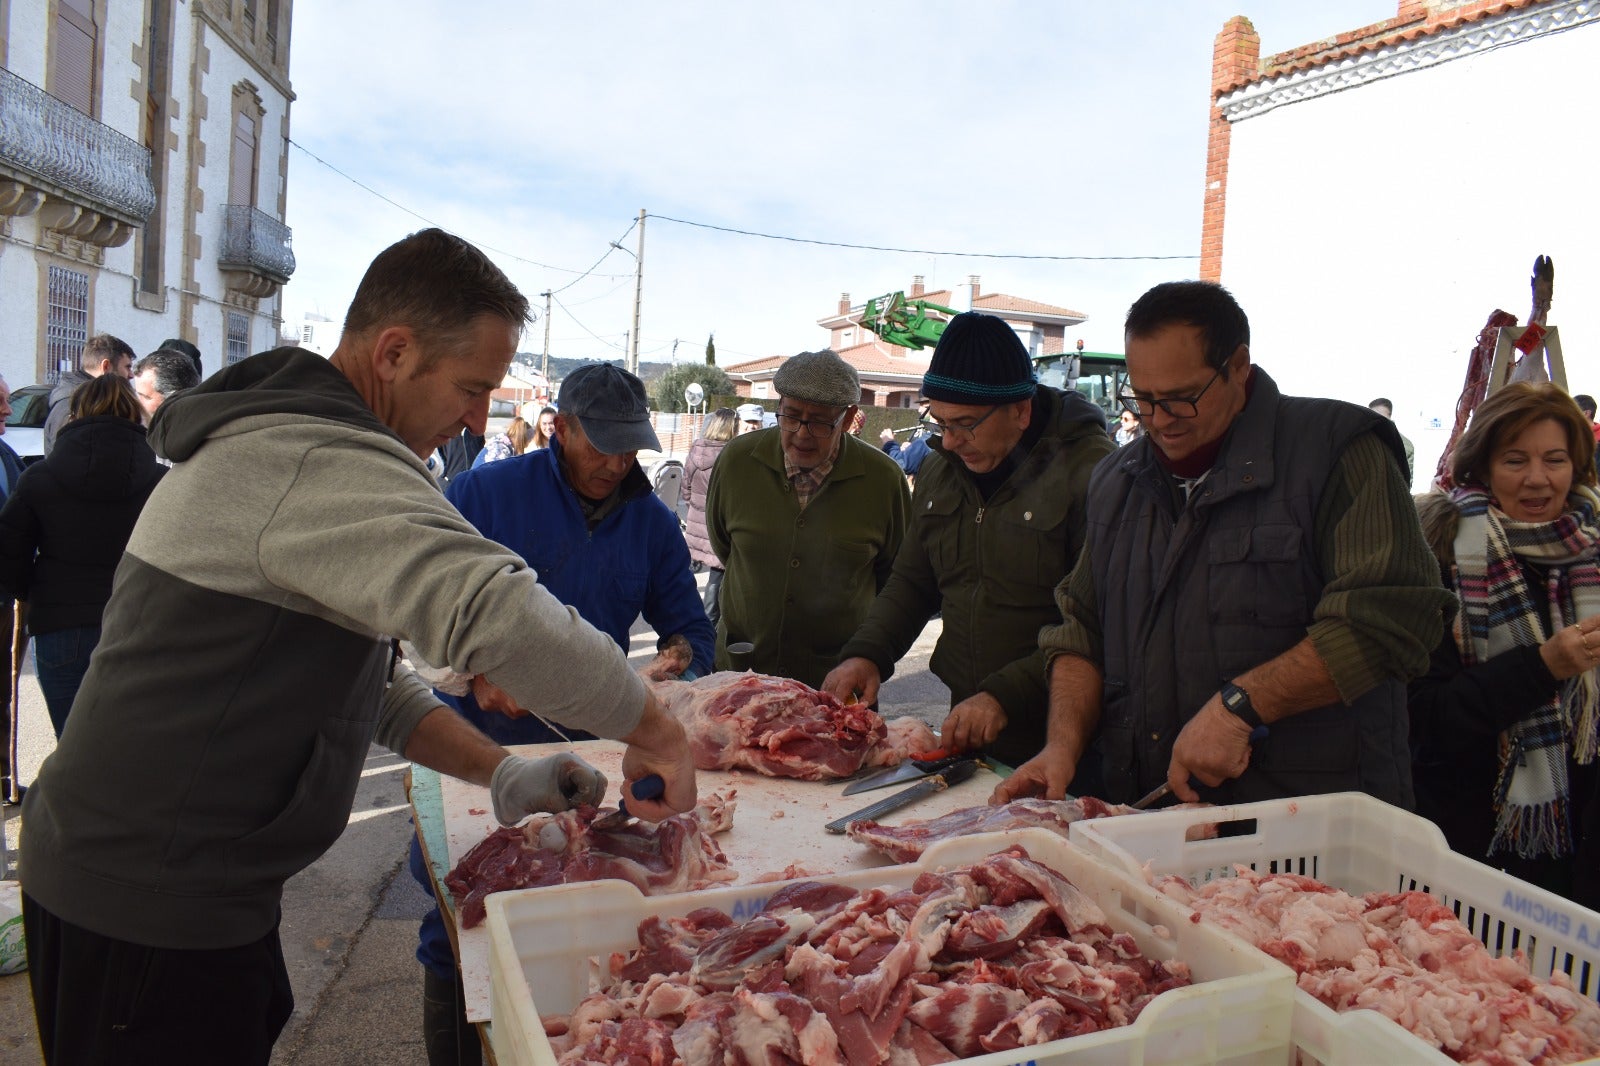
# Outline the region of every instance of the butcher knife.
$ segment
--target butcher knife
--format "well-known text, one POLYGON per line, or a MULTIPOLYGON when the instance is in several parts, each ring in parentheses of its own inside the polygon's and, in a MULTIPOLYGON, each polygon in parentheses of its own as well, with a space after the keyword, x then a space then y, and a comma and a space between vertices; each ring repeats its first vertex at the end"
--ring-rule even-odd
POLYGON ((973 756, 945 749, 938 749, 930 752, 913 754, 899 765, 862 778, 847 786, 842 794, 847 796, 920 779, 944 771, 959 761, 973 756))
POLYGON ((967 757, 959 760, 942 772, 931 775, 913 785, 882 800, 826 824, 824 828, 831 833, 842 834, 850 822, 864 820, 875 820, 932 794, 967 780, 976 772, 978 764, 975 758, 967 757))
MULTIPOLYGON (((617 810, 600 814, 591 824, 591 830, 609 830, 625 824, 633 817, 627 808, 625 795, 619 795, 617 810)), ((656 799, 664 794, 664 780, 659 774, 649 774, 633 783, 632 790, 633 797, 640 800, 656 799)))

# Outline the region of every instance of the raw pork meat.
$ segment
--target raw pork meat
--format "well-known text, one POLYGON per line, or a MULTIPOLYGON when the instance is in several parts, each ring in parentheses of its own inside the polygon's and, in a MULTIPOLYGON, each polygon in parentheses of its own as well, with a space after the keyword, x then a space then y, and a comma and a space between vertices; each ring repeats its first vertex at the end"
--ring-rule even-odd
POLYGON ((473 928, 485 919, 484 899, 492 892, 611 878, 628 881, 647 894, 665 894, 690 890, 737 878, 712 836, 732 827, 735 792, 706 796, 694 810, 654 824, 636 821, 607 829, 595 829, 592 824, 602 811, 587 805, 556 814, 537 816, 521 826, 497 829, 467 853, 444 880, 455 898, 463 927, 473 928))
POLYGON ((1335 1010, 1373 1009, 1385 1015, 1458 1061, 1510 1066, 1575 1062, 1600 1055, 1600 1005, 1576 992, 1566 974, 1558 973, 1549 981, 1535 980, 1520 957, 1494 956, 1450 908, 1423 892, 1348 894, 1298 874, 1261 875, 1241 866, 1236 877, 1216 879, 1197 889, 1176 876, 1157 880, 1157 889, 1193 908, 1197 917, 1230 929, 1297 971, 1299 987, 1335 1010))
POLYGON ((887 826, 868 820, 851 822, 846 831, 851 838, 884 853, 898 862, 913 862, 934 842, 949 838, 1032 827, 1044 828, 1067 838, 1070 825, 1075 821, 1137 812, 1130 807, 1109 804, 1093 796, 1059 801, 1024 798, 999 806, 982 805, 958 809, 936 819, 909 822, 900 826, 887 826))
POLYGON ((703 908, 680 919, 649 918, 639 926, 640 949, 600 960, 599 986, 569 1016, 545 1018, 545 1029, 561 1063, 644 1062, 697 1064, 802 1062, 810 1066, 947 1062, 1129 1024, 1162 991, 1190 983, 1186 965, 1145 959, 1127 934, 1110 931, 1103 910, 1066 880, 1016 847, 971 866, 921 874, 909 888, 856 890, 817 882, 795 882, 775 892, 761 912, 738 926, 719 912, 703 908))
POLYGON ((698 768, 707 770, 750 769, 769 776, 821 781, 848 777, 864 767, 896 765, 912 753, 936 749, 937 742, 931 731, 917 719, 903 718, 888 723, 865 705, 844 705, 832 696, 793 680, 756 673, 717 672, 690 682, 663 682, 652 686, 657 698, 685 726, 698 768))

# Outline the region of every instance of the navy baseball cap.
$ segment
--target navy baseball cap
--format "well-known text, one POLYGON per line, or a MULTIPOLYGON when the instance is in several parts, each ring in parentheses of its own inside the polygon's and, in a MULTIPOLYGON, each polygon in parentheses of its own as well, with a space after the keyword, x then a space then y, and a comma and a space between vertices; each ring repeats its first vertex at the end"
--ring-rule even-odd
POLYGON ((577 418, 585 434, 596 449, 604 454, 613 455, 642 450, 661 450, 660 442, 652 426, 646 392, 639 378, 610 363, 593 363, 581 367, 569 374, 563 382, 559 393, 559 412, 577 418))

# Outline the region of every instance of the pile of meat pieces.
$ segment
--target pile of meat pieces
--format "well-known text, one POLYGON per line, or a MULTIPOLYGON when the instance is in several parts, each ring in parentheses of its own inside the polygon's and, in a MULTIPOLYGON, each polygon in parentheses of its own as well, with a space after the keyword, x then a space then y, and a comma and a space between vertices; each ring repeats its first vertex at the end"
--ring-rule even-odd
POLYGON ((936 749, 937 740, 925 724, 908 716, 887 723, 866 705, 840 703, 837 699, 794 680, 752 673, 723 671, 688 682, 666 681, 652 687, 658 701, 685 726, 698 768, 708 770, 748 769, 770 776, 810 780, 831 780, 850 776, 865 767, 897 765, 912 753, 936 749))
POLYGON ((653 823, 633 821, 608 828, 596 828, 593 824, 602 811, 590 805, 555 814, 536 816, 521 826, 497 829, 466 854, 444 880, 455 899, 463 928, 474 928, 485 919, 484 899, 492 892, 612 878, 630 882, 646 894, 667 894, 701 888, 738 877, 712 837, 732 827, 735 791, 705 796, 693 811, 653 823))
POLYGON ((1236 877, 1216 879, 1198 889, 1174 876, 1157 881, 1158 889, 1195 910, 1195 916, 1231 930, 1297 971, 1299 987, 1335 1010, 1375 1009, 1459 1061, 1493 1065, 1567 1063, 1600 1056, 1600 1005, 1576 992, 1564 973, 1547 982, 1534 979, 1520 958, 1492 955, 1452 911, 1424 892, 1372 893, 1355 897, 1307 877, 1291 874, 1261 875, 1241 866, 1236 877))
POLYGON ((903 863, 914 861, 936 841, 982 833, 993 833, 1033 827, 1044 828, 1066 839, 1071 824, 1077 821, 1136 812, 1130 807, 1109 804, 1093 796, 1056 801, 1027 798, 996 806, 983 805, 959 809, 934 819, 909 822, 900 826, 887 826, 871 820, 851 822, 846 830, 849 837, 903 863))
POLYGON ((1131 1023, 1158 993, 1190 983, 1186 965, 1143 958, 1131 936, 1111 931, 1101 908, 1064 878, 1014 847, 969 867, 920 874, 910 888, 857 890, 813 881, 785 885, 752 919, 738 924, 718 910, 699 909, 680 919, 649 919, 639 925, 640 948, 605 961, 599 987, 568 1016, 545 1019, 553 1048, 562 1063, 826 1064, 935 1063, 1034 1045, 1131 1023))

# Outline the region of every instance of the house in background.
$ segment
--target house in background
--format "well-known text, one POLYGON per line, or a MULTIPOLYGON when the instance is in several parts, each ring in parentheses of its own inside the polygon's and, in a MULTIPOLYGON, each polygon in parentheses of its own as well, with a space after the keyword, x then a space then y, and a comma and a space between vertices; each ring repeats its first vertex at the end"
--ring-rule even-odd
POLYGON ((0 370, 13 386, 54 379, 76 363, 86 338, 99 332, 118 335, 142 355, 174 336, 199 346, 207 373, 279 342, 282 288, 295 270, 290 231, 284 223, 290 102, 289 51, 292 0, 59 0, 21 3, 0 1, 0 320, 7 325, 0 370))
POLYGON ((1393 18, 1263 57, 1261 38, 1243 15, 1229 20, 1215 39, 1200 276, 1228 285, 1251 318, 1253 355, 1287 392, 1330 396, 1363 404, 1380 394, 1393 399, 1395 423, 1416 442, 1416 489, 1424 489, 1447 437, 1473 345, 1491 312, 1501 307, 1525 322, 1530 310, 1529 276, 1536 255, 1550 255, 1557 267, 1550 322, 1559 328, 1572 390, 1600 393, 1600 276, 1600 208, 1594 195, 1593 114, 1600 62, 1600 8, 1586 0, 1399 0, 1393 18))
MULTIPOLYGON (((828 347, 858 371, 862 388, 862 406, 914 407, 932 353, 931 349, 916 350, 886 342, 861 323, 866 304, 853 305, 849 293, 841 293, 837 310, 817 322, 830 333, 828 347)), ((1065 329, 1086 320, 1086 316, 1070 309, 999 293, 982 294, 980 276, 972 275, 966 287, 966 309, 1003 318, 1016 332, 1033 357, 1060 354, 1066 349, 1065 329)), ((739 396, 755 399, 774 398, 771 380, 787 356, 771 356, 723 368, 734 383, 739 396)), ((915 276, 905 298, 945 307, 954 307, 955 293, 948 289, 926 290, 924 276, 915 276)), ((931 317, 948 321, 949 315, 930 310, 931 317)))

